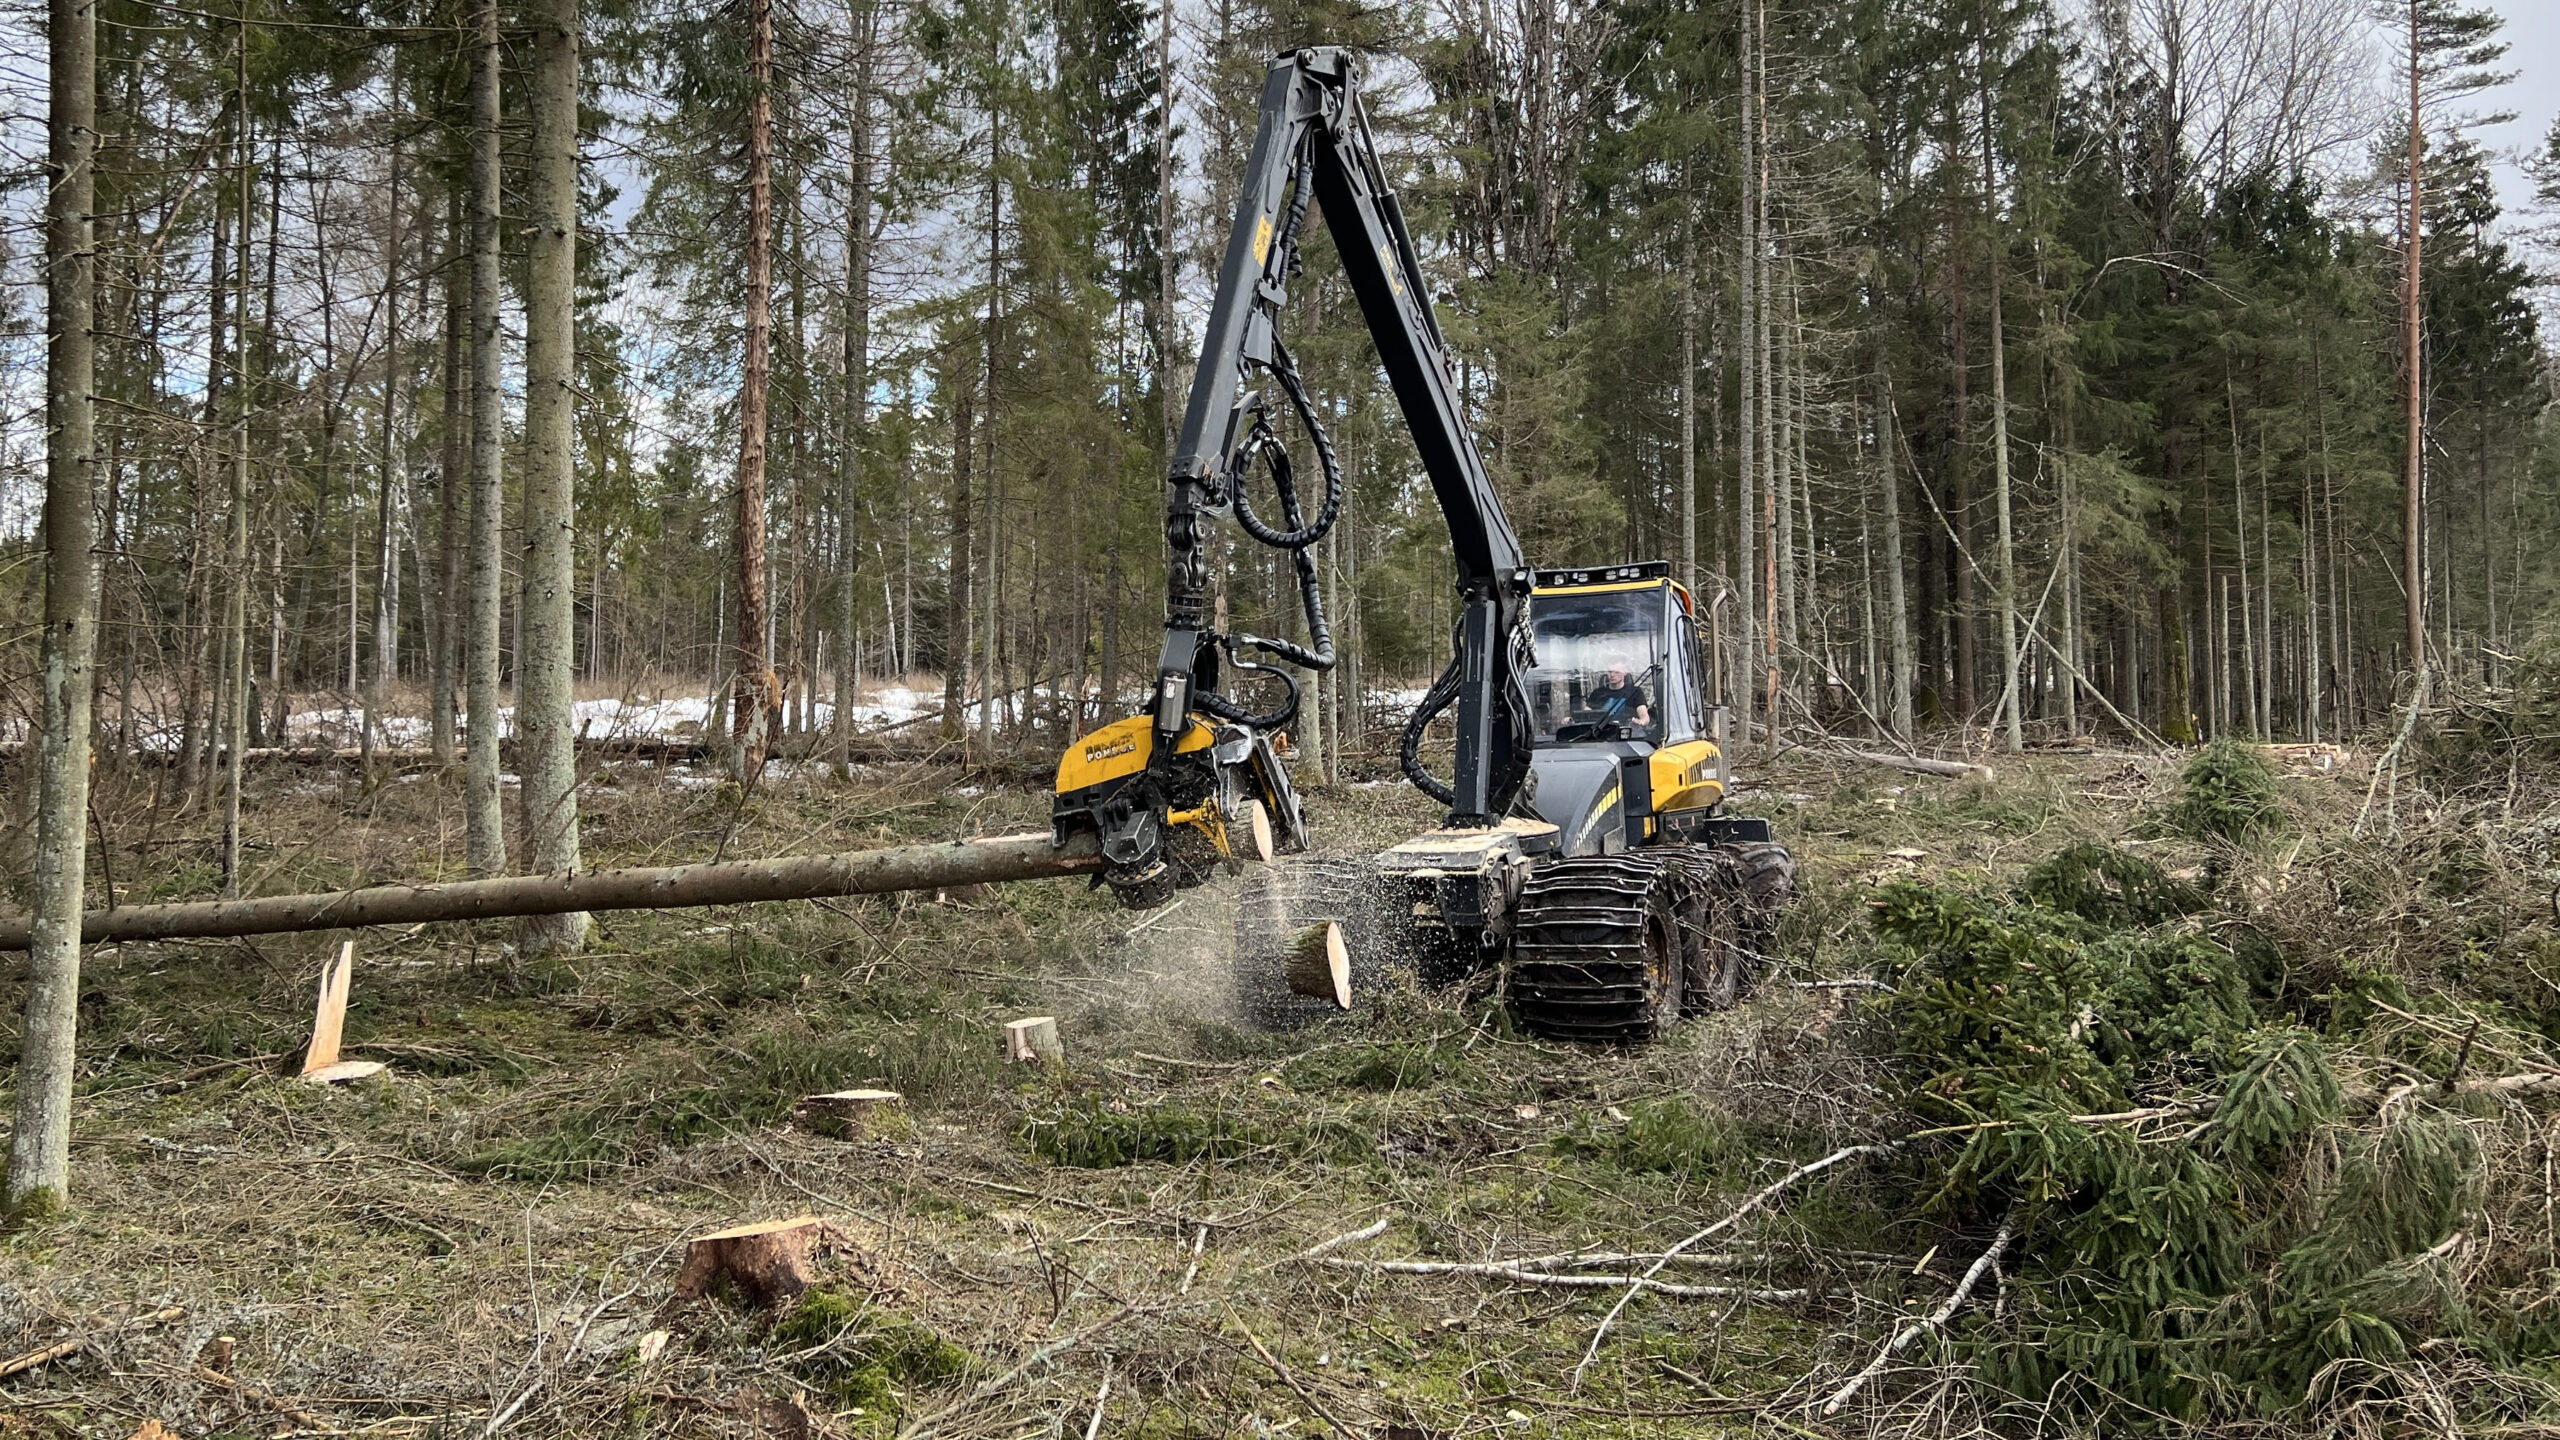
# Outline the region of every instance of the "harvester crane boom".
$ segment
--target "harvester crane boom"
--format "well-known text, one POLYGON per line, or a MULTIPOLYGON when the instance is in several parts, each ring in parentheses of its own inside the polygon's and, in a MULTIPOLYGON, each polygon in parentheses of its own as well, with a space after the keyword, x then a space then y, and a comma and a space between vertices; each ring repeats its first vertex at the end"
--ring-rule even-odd
POLYGON ((1503 969, 1512 1006, 1536 1034, 1617 1043, 1650 1041, 1683 1013, 1737 1003, 1763 959, 1792 886, 1793 862, 1765 819, 1726 813, 1729 784, 1693 598, 1659 560, 1532 571, 1502 508, 1466 420, 1459 384, 1408 228, 1375 148, 1352 54, 1329 46, 1286 53, 1273 60, 1182 428, 1168 466, 1166 636, 1149 711, 1084 731, 1061 758, 1051 803, 1054 848, 1098 838, 1099 883, 1132 909, 1155 907, 1248 855, 1265 860, 1310 850, 1310 829, 1276 742, 1297 711, 1298 687, 1283 665, 1323 672, 1336 660, 1311 551, 1339 518, 1345 481, 1323 422, 1281 332, 1305 223, 1318 203, 1448 529, 1460 609, 1453 657, 1404 727, 1402 766, 1415 785, 1449 807, 1444 825, 1362 860, 1333 855, 1251 871, 1236 897, 1236 994, 1245 1014, 1283 1025, 1407 983, 1442 986, 1503 969), (1213 620, 1204 521, 1231 518, 1257 542, 1290 553, 1305 619, 1305 642, 1227 631, 1213 620), (1271 388, 1276 388, 1322 468, 1322 501, 1303 507, 1271 388), (1454 704, 1458 728, 1452 784, 1425 772, 1418 751, 1428 724, 1454 704), (1219 690, 1222 664, 1278 683, 1278 701, 1258 710, 1219 690), (1297 962, 1318 945, 1332 964, 1321 978, 1297 962))
POLYGON ((1274 713, 1256 716, 1217 691, 1220 649, 1242 669, 1271 669, 1235 653, 1240 647, 1321 671, 1333 658, 1307 548, 1322 537, 1338 513, 1342 477, 1278 327, 1309 202, 1318 201, 1449 530, 1462 606, 1456 656, 1407 729, 1406 768, 1418 784, 1450 806, 1452 824, 1487 825, 1511 809, 1527 773, 1529 728, 1523 677, 1530 666, 1525 610, 1533 579, 1464 417, 1456 377, 1400 207, 1386 181, 1360 97, 1356 60, 1347 50, 1327 47, 1294 51, 1273 61, 1261 99, 1258 126, 1168 481, 1167 536, 1170 550, 1165 639, 1152 709, 1158 753, 1170 754, 1192 711, 1276 725, 1295 712, 1295 689, 1274 713), (1259 540, 1295 551, 1313 650, 1252 636, 1220 636, 1209 625, 1210 582, 1200 518, 1232 513, 1259 540), (1276 380, 1310 435, 1325 473, 1326 497, 1313 522, 1303 521, 1256 375, 1276 380), (1454 784, 1443 785, 1423 773, 1414 757, 1422 723, 1454 702, 1459 726, 1454 784), (1244 490, 1248 468, 1258 455, 1271 466, 1286 530, 1259 521, 1244 490))

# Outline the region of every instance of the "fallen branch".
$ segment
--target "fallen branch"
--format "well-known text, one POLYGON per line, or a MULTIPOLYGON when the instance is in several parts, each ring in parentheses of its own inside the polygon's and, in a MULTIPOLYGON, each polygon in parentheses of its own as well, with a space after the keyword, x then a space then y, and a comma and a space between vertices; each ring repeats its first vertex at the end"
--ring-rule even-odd
POLYGON ((2458 1082, 2457 1090, 2462 1093, 2477 1093, 2486 1092, 2518 1094, 2560 1093, 2560 1072, 2540 1071, 2497 1077, 2486 1077, 2458 1082))
POLYGON ((1364 1262, 1355 1260, 1331 1259, 1315 1262, 1327 1267, 1378 1273, 1478 1276, 1522 1284, 1572 1289, 1633 1288, 1680 1298, 1741 1298, 1773 1302, 1801 1300, 1809 1293, 1806 1289, 1768 1289, 1745 1287, 1689 1285, 1660 1281, 1647 1276, 1561 1274, 1504 1264, 1441 1264, 1433 1262, 1364 1262))
POLYGON ((1799 1167, 1749 1197, 1720 1220, 1671 1247, 1644 1275, 1626 1283, 1626 1292, 1598 1326, 1584 1355, 1573 1371, 1569 1389, 1576 1392, 1607 1333, 1621 1313, 1645 1287, 1642 1282, 1650 1281, 1679 1254, 1727 1229, 1796 1182, 1860 1155, 1888 1153, 1899 1147, 1899 1141, 1846 1147, 1799 1167))
POLYGON ((1946 1322, 1972 1292, 1983 1274, 1993 1267, 2014 1236, 2015 1214, 2013 1210, 1983 1253, 1973 1263, 1942 1304, 1920 1321, 1898 1332, 1868 1365, 1831 1395, 1820 1412, 1825 1417, 1835 1416, 1868 1382, 1885 1369, 1893 1357, 1923 1335, 1936 1331, 1946 1322))
POLYGON ((1489 1262, 1323 1260, 1319 1263, 1332 1268, 1361 1268, 1386 1273, 1425 1275, 1459 1274, 1504 1277, 1526 1272, 1551 1273, 1558 1270, 1630 1265, 1667 1259, 1681 1264, 1710 1269, 1735 1268, 1761 1258, 1758 1254, 1731 1251, 1667 1256, 1661 1252, 1589 1252, 1569 1252, 1489 1262))
POLYGON ((1254 1351, 1278 1376, 1293 1391, 1344 1440, 1356 1440, 1367 1433, 1366 1429, 1347 1424, 1302 1386, 1293 1373, 1267 1349, 1229 1306, 1226 1313, 1229 1319, 1243 1335, 1254 1351))
POLYGON ((1990 767, 1968 762, 1945 761, 1895 753, 1851 750, 1845 752, 1850 758, 1869 764, 1911 773, 1951 779, 1978 779, 1987 783, 1996 779, 1995 773, 1990 767))
POLYGON ((1302 1262, 1314 1260, 1344 1246, 1375 1238, 1386 1231, 1392 1216, 1382 1216, 1371 1224, 1360 1229, 1338 1235, 1292 1257, 1294 1261, 1302 1262))
POLYGON ((2431 692, 2430 673, 2422 658, 2415 671, 2409 701, 2393 739, 2376 761, 2364 797, 2350 831, 2351 838, 2362 839, 2366 832, 2377 790, 2387 782, 2385 829, 2396 831, 2396 796, 2400 756, 2413 733, 2418 718, 2428 704, 2431 692))
POLYGON ((185 1313, 184 1308, 172 1306, 144 1315, 131 1318, 105 1329, 74 1337, 5 1360, 0 1362, 0 1378, 14 1376, 78 1353, 97 1341, 122 1333, 174 1320, 185 1313))
MULTIPOLYGON (((2086 1125, 2137 1123, 2155 1119, 2209 1115, 2218 1108, 2220 1096, 2208 1096, 2196 1100, 2116 1112, 2071 1115, 2059 1117, 2067 1123, 2086 1125)), ((1904 1138, 1908 1140, 1955 1134, 1967 1134, 2007 1128, 2026 1122, 2018 1119, 1998 1119, 1939 1127, 1914 1132, 1904 1138)))

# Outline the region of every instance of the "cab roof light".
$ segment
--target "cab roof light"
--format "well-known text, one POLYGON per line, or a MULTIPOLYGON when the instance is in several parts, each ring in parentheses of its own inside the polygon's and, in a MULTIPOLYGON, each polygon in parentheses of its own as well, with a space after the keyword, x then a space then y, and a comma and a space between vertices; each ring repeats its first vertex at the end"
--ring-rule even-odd
POLYGON ((1669 561, 1646 561, 1603 567, 1540 570, 1534 573, 1536 585, 1551 588, 1609 584, 1670 578, 1671 567, 1669 561))

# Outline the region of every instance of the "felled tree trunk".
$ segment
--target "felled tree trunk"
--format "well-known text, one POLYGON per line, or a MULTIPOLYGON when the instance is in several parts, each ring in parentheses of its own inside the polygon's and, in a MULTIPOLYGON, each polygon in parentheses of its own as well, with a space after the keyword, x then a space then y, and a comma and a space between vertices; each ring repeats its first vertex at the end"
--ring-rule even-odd
MULTIPOLYGON (((1055 848, 1046 833, 786 858, 413 885, 388 885, 345 891, 226 901, 125 906, 85 913, 80 930, 83 942, 225 936, 621 909, 651 909, 872 894, 1082 874, 1101 867, 1098 842, 1088 831, 1055 848)), ((0 924, 0 952, 28 949, 29 927, 24 920, 0 924)))

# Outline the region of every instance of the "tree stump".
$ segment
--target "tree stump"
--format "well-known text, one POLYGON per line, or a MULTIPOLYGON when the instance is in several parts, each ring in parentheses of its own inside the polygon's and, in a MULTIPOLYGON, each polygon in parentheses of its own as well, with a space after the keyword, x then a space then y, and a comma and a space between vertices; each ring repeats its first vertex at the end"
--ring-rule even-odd
POLYGON ((1022 1019, 1007 1023, 1005 1027, 1007 1054, 1010 1060, 1020 1063, 1040 1062, 1063 1063, 1063 1048, 1054 1017, 1041 1016, 1022 1019))
POLYGON ((819 1217, 804 1215, 790 1219, 745 1225, 701 1236, 688 1243, 686 1259, 674 1282, 674 1297, 684 1301, 699 1300, 726 1282, 749 1304, 761 1309, 775 1309, 797 1298, 811 1284, 810 1255, 812 1244, 831 1228, 819 1217))
POLYGON ((354 941, 343 941, 335 957, 323 968, 312 1035, 306 1050, 301 1076, 306 1083, 327 1084, 367 1077, 387 1068, 382 1062, 341 1060, 345 1016, 349 999, 354 941))
POLYGON ((903 1103, 903 1096, 897 1091, 870 1089, 852 1089, 804 1097, 799 1108, 799 1117, 813 1132, 843 1139, 860 1139, 868 1136, 879 1123, 895 1114, 903 1103))
POLYGON ((1328 1001, 1345 1012, 1352 1008, 1350 969, 1347 948, 1339 922, 1327 920, 1312 926, 1289 940, 1283 972, 1291 992, 1328 1001))

